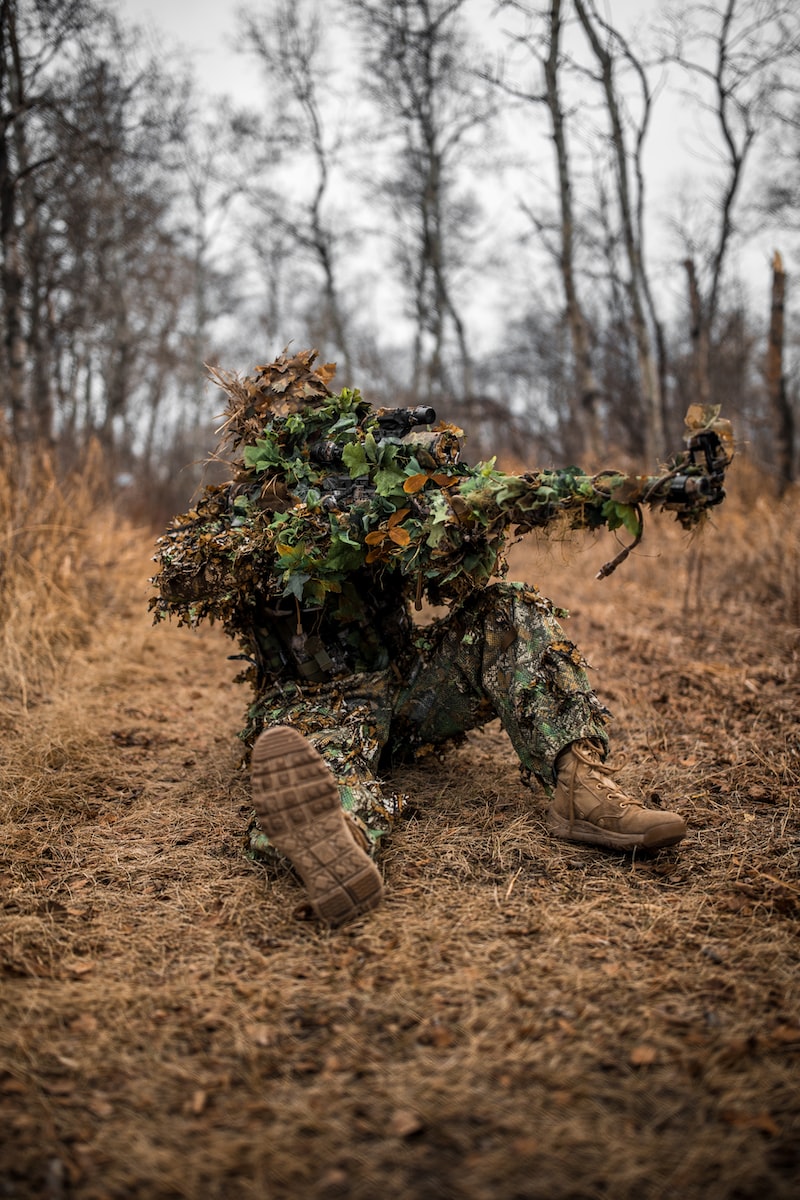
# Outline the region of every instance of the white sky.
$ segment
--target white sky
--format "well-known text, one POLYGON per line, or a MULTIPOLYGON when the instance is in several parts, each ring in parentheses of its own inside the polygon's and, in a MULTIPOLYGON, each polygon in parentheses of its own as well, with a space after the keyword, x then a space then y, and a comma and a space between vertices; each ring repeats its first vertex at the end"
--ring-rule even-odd
MULTIPOLYGON (((167 34, 170 41, 182 43, 194 63, 199 80, 206 82, 210 92, 230 92, 242 100, 253 94, 247 71, 243 69, 244 58, 233 50, 233 43, 237 22, 237 12, 242 8, 268 12, 271 0, 106 0, 124 19, 167 34)), ((602 0, 599 8, 627 34, 636 24, 644 21, 649 13, 660 6, 658 0, 602 0)), ((488 16, 494 6, 491 0, 469 0, 469 6, 477 14, 483 10, 488 16)))
POLYGON ((241 0, 110 0, 109 6, 115 9, 125 21, 140 24, 156 36, 160 33, 166 34, 168 43, 181 45, 190 57, 199 80, 204 81, 211 93, 229 92, 241 99, 247 99, 248 88, 241 57, 233 52, 231 44, 236 24, 236 12, 241 6, 241 0))

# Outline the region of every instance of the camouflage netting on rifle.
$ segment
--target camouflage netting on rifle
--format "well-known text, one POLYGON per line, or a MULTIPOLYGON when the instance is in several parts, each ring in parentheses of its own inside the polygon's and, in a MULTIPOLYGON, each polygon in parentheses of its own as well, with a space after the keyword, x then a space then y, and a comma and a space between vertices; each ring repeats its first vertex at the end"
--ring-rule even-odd
MULTIPOLYGON (((442 422, 429 431, 396 432, 384 409, 374 410, 355 389, 332 392, 333 364, 315 366, 315 350, 281 357, 244 378, 214 370, 210 374, 229 397, 218 457, 232 463, 232 482, 206 488, 193 509, 177 518, 158 544, 158 594, 151 602, 157 620, 173 613, 182 624, 217 618, 234 637, 252 629, 257 611, 293 602, 298 612, 325 608, 327 614, 348 622, 362 601, 352 581, 367 577, 405 598, 451 604, 505 569, 503 550, 508 534, 564 524, 571 528, 625 527, 637 542, 642 532, 642 506, 672 508, 687 529, 701 520, 712 501, 700 485, 708 470, 692 454, 679 456, 662 475, 653 477, 607 472, 591 477, 574 467, 512 475, 496 470, 494 460, 468 467, 460 458, 461 430, 442 422)), ((696 430, 718 428, 713 435, 730 460, 717 410, 695 410, 696 430)))

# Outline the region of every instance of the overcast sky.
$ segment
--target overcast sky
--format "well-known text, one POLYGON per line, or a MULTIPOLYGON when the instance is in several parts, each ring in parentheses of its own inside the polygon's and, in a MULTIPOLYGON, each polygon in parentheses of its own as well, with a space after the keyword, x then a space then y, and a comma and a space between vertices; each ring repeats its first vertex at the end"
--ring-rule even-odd
MULTIPOLYGON (((156 31, 164 31, 172 41, 183 43, 195 66, 199 80, 206 83, 210 92, 230 92, 242 100, 253 94, 241 56, 235 53, 232 44, 237 23, 237 13, 242 7, 268 12, 272 0, 109 0, 124 18, 156 31)), ((600 11, 627 33, 638 23, 644 23, 659 0, 599 0, 600 11)), ((482 13, 487 21, 495 6, 491 0, 467 0, 467 11, 472 10, 473 22, 480 23, 482 13)))
POLYGON ((242 69, 242 59, 232 51, 231 43, 236 24, 236 12, 241 6, 240 0, 112 0, 114 7, 126 21, 138 23, 155 33, 164 32, 169 42, 183 44, 195 68, 198 77, 212 93, 230 92, 241 99, 246 99, 248 92, 246 76, 242 69))

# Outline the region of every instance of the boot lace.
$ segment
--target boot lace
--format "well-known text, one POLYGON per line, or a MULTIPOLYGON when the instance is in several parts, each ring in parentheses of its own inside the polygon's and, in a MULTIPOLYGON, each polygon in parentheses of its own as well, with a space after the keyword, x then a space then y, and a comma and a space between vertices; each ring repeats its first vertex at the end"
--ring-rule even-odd
MULTIPOLYGON (((595 790, 600 789, 605 793, 603 799, 621 809, 632 807, 644 808, 643 802, 625 793, 611 776, 615 775, 626 763, 625 755, 620 755, 616 766, 610 766, 600 757, 600 753, 591 742, 575 742, 570 748, 575 758, 589 769, 588 773, 595 790)), ((573 824, 575 817, 575 794, 580 785, 578 764, 574 764, 569 774, 568 799, 570 824, 573 824)))

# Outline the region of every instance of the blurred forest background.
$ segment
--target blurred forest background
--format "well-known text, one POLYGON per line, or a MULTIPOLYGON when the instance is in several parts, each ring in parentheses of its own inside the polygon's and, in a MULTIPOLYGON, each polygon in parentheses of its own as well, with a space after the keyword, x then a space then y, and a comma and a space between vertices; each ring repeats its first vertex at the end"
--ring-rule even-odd
POLYGON ((186 503, 210 448, 221 397, 206 383, 204 363, 246 369, 285 347, 313 345, 338 364, 337 385, 355 383, 376 403, 428 402, 469 431, 472 458, 497 452, 534 465, 626 457, 648 469, 680 444, 683 412, 691 401, 722 404, 746 453, 784 490, 796 476, 800 332, 790 279, 800 246, 800 14, 793 0, 716 0, 658 5, 631 30, 615 26, 615 5, 583 0, 518 3, 511 0, 255 0, 236 11, 229 36, 256 98, 248 108, 198 82, 190 66, 118 5, 87 0, 0 0, 0 423, 6 469, 25 477, 46 452, 58 473, 74 469, 93 445, 129 510, 158 522, 186 503), (663 112, 691 125, 691 136, 665 138, 663 112))

